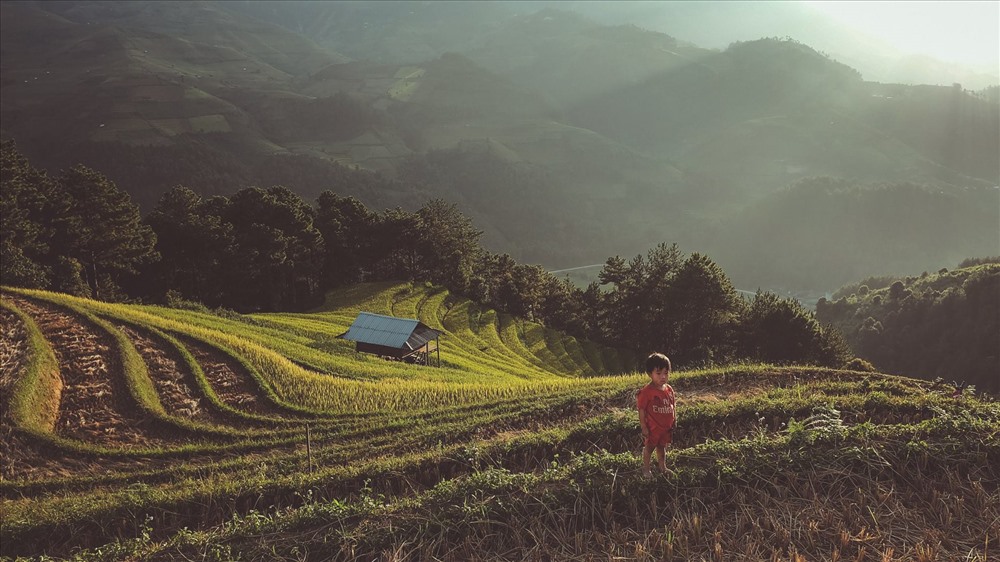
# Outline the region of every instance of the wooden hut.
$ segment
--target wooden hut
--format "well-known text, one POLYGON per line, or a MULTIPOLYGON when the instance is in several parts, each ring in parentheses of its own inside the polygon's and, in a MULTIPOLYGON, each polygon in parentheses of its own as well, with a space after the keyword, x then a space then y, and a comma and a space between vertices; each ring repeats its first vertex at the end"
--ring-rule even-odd
POLYGON ((337 337, 356 342, 356 351, 378 355, 384 358, 406 361, 424 365, 431 365, 431 354, 436 351, 436 364, 440 367, 440 357, 439 340, 441 332, 431 328, 415 319, 405 319, 365 312, 360 312, 348 331, 337 337))

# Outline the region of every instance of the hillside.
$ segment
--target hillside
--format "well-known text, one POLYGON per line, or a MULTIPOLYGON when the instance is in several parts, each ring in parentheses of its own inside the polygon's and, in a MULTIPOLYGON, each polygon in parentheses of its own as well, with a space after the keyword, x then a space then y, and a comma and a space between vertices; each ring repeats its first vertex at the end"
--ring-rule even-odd
POLYGON ((841 286, 867 276, 904 272, 913 275, 955 264, 970 256, 993 255, 998 246, 997 234, 1000 223, 1000 191, 991 187, 959 189, 889 182, 869 184, 826 177, 801 180, 785 189, 762 198, 731 214, 714 229, 715 238, 710 244, 711 252, 740 283, 753 279, 765 286, 820 287, 825 283, 841 286))
POLYGON ((105 303, 46 292, 5 289, 0 313, 3 391, 0 556, 86 557, 91 560, 440 558, 553 559, 618 556, 640 559, 948 559, 989 560, 1000 513, 1000 410, 992 399, 931 388, 926 382, 874 373, 760 365, 674 373, 671 382, 679 394, 679 423, 668 475, 641 479, 633 392, 648 379, 632 373, 633 358, 474 305, 435 286, 385 283, 360 285, 329 294, 324 305, 310 314, 236 314, 105 303), (355 353, 349 342, 336 339, 360 310, 414 317, 442 331, 442 369, 387 362, 355 353))
POLYGON ((874 180, 931 181, 961 185, 996 184, 997 105, 954 88, 889 86, 863 81, 856 71, 793 40, 762 39, 732 45, 723 52, 705 56, 572 108, 570 121, 616 139, 646 153, 659 153, 681 164, 682 169, 706 184, 727 187, 726 198, 768 193, 799 178, 822 175, 874 180))
MULTIPOLYGON (((246 119, 219 95, 230 89, 282 90, 290 78, 335 62, 346 62, 347 58, 320 48, 278 26, 233 17, 204 3, 82 3, 51 4, 10 3, 3 6, 4 82, 9 89, 4 111, 16 115, 28 108, 56 108, 57 93, 71 94, 72 104, 56 116, 89 128, 87 137, 70 140, 122 141, 140 144, 169 144, 170 138, 186 132, 228 132, 246 125, 246 119), (47 38, 42 49, 32 48, 42 36, 47 38), (188 123, 168 123, 172 119, 193 119, 188 123)), ((18 124, 4 124, 12 132, 19 130, 18 124)), ((41 137, 52 135, 44 130, 34 133, 41 137)))
POLYGON ((937 378, 969 384, 991 393, 1000 393, 1000 341, 996 336, 1000 331, 1000 263, 986 263, 899 279, 887 278, 870 278, 842 288, 832 299, 821 301, 816 308, 819 321, 833 325, 844 334, 857 354, 888 372, 907 373, 930 380, 937 378))
POLYGON ((693 63, 715 53, 662 34, 633 26, 613 26, 601 25, 574 12, 550 8, 511 17, 505 25, 483 36, 481 44, 468 52, 468 56, 486 68, 510 77, 522 84, 544 94, 551 103, 564 110, 693 63))
MULTIPOLYGON (((911 183, 942 190, 990 188, 1000 183, 1000 100, 993 94, 955 87, 884 84, 864 80, 858 71, 798 40, 772 38, 736 42, 721 52, 633 25, 606 25, 549 3, 315 3, 284 10, 271 3, 80 2, 3 4, 1 137, 14 140, 27 157, 52 173, 81 162, 108 175, 148 212, 167 189, 181 183, 203 195, 228 195, 250 185, 284 185, 309 198, 331 188, 377 209, 418 207, 432 196, 458 202, 486 233, 489 249, 554 269, 597 263, 609 255, 630 255, 667 240, 702 251, 728 236, 714 229, 754 203, 797 182, 819 176, 870 182, 911 183)), ((813 280, 747 272, 741 285, 831 291, 843 280, 817 275, 813 280)), ((998 254, 1000 247, 982 253, 946 232, 939 241, 949 254, 998 254)), ((856 270, 880 259, 876 252, 845 255, 836 268, 856 270)), ((794 217, 777 216, 775 226, 795 236, 810 237, 794 217)), ((815 249, 781 256, 775 270, 790 271, 815 249)), ((930 223, 912 224, 921 238, 939 233, 930 223)), ((762 244, 750 249, 749 259, 770 260, 762 244)), ((887 273, 914 274, 908 262, 887 273)), ((844 230, 865 228, 851 221, 844 230)))
MULTIPOLYGON (((227 3, 226 9, 275 22, 331 48, 354 57, 396 63, 433 58, 449 51, 466 51, 480 47, 492 35, 505 33, 503 22, 510 20, 530 21, 538 11, 571 12, 601 26, 640 26, 707 49, 721 50, 733 42, 768 37, 792 37, 825 52, 859 70, 867 80, 898 83, 949 85, 956 82, 977 90, 998 83, 997 64, 961 65, 922 55, 901 52, 886 41, 858 31, 835 18, 826 17, 812 5, 794 2, 742 3, 720 8, 718 4, 699 2, 654 3, 630 0, 609 3, 569 0, 533 0, 529 2, 491 2, 486 6, 462 5, 446 2, 391 5, 372 3, 298 3, 293 6, 274 0, 262 0, 250 3, 227 3)), ((642 66, 650 61, 633 61, 642 66)))

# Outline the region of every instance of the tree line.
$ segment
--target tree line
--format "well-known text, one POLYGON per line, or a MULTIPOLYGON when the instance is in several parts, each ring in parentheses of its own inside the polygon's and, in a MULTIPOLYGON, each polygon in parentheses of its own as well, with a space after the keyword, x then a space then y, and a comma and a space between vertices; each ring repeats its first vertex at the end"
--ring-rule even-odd
POLYGON ((561 329, 573 335, 640 352, 663 350, 683 365, 722 363, 741 359, 840 366, 852 357, 839 333, 822 325, 796 301, 761 291, 750 301, 739 295, 722 269, 705 254, 684 255, 677 245, 662 244, 628 260, 617 256, 608 258, 595 282, 583 289, 537 265, 520 264, 509 255, 490 252, 479 243, 483 233, 454 204, 434 198, 413 212, 394 207, 380 212, 368 208, 356 198, 324 190, 312 205, 284 186, 243 188, 231 195, 203 196, 181 185, 167 191, 144 219, 128 195, 99 173, 79 165, 54 178, 34 168, 9 140, 2 145, 2 263, 0 279, 4 285, 44 288, 95 298, 153 303, 190 302, 244 312, 310 309, 320 303, 326 290, 363 281, 416 280, 433 282, 489 307, 561 329))
POLYGON ((835 326, 842 332, 858 355, 884 371, 931 379, 939 377, 951 382, 974 384, 981 390, 1000 393, 1000 296, 1000 257, 965 260, 956 271, 943 269, 936 273, 904 278, 870 278, 840 290, 829 300, 821 299, 817 305, 817 317, 835 326))

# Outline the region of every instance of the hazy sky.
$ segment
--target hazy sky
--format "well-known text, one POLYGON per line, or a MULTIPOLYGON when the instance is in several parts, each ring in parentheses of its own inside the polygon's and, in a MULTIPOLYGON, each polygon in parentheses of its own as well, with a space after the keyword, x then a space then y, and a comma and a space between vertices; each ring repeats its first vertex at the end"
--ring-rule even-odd
POLYGON ((810 1, 806 3, 865 33, 882 39, 901 50, 929 55, 942 60, 977 65, 992 65, 995 71, 1000 57, 1000 1, 810 1))

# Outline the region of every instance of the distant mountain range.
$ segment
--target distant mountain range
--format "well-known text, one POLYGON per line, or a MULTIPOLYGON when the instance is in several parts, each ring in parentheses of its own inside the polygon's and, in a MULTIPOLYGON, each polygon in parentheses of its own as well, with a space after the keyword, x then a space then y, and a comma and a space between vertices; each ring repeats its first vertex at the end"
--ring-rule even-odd
POLYGON ((610 255, 639 253, 664 240, 717 256, 738 284, 828 289, 866 275, 917 273, 955 265, 956 258, 1000 254, 1000 138, 998 88, 972 92, 961 87, 870 83, 856 70, 790 38, 737 42, 720 52, 631 25, 605 25, 568 10, 574 3, 545 3, 2 2, 0 28, 3 138, 13 138, 31 160, 53 171, 82 161, 114 178, 148 211, 166 189, 179 182, 205 193, 230 193, 252 182, 279 182, 310 197, 325 189, 359 197, 369 205, 415 208, 434 195, 456 202, 485 232, 488 247, 554 268, 599 262, 610 255), (762 212, 761 203, 783 198, 811 205, 825 197, 863 199, 869 211, 838 214, 841 232, 878 232, 878 224, 906 225, 914 236, 893 236, 892 260, 885 271, 870 271, 882 262, 861 247, 830 255, 836 232, 813 244, 789 244, 786 252, 758 252, 746 233, 768 230, 770 239, 816 240, 815 222, 800 220, 824 210, 781 204, 782 213, 762 212), (820 197, 788 197, 818 175, 881 194, 866 198, 841 185, 820 197), (937 193, 965 212, 917 214, 908 222, 907 204, 937 193))
MULTIPOLYGON (((584 0, 540 0, 476 2, 299 2, 291 4, 278 0, 230 3, 229 9, 282 25, 329 48, 355 58, 382 62, 409 63, 426 61, 447 52, 470 53, 478 49, 495 34, 504 36, 508 22, 519 17, 528 18, 547 8, 578 15, 577 19, 607 27, 634 25, 709 49, 723 50, 732 43, 768 37, 788 37, 807 44, 855 68, 869 81, 941 85, 960 84, 975 91, 1000 82, 998 63, 971 66, 945 62, 926 55, 902 52, 882 40, 855 30, 803 2, 734 2, 714 1, 680 2, 653 2, 638 0, 599 2, 584 0)), ((550 17, 544 28, 535 30, 549 32, 563 24, 550 17)), ((525 63, 497 52, 505 65, 525 63)), ((529 44, 547 40, 543 37, 529 37, 529 44)), ((928 43, 940 40, 928 37, 928 43)))

